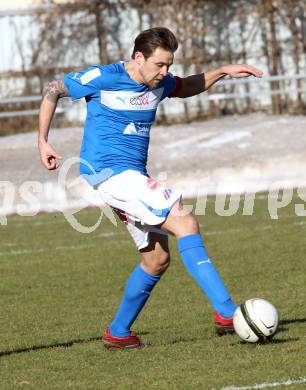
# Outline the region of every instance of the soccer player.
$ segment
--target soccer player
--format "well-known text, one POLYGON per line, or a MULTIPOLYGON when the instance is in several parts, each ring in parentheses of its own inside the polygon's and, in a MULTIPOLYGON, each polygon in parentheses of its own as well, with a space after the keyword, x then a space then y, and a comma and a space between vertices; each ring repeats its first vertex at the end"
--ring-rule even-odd
POLYGON ((159 103, 166 98, 185 98, 199 94, 227 75, 237 78, 250 76, 261 77, 262 72, 252 66, 235 64, 223 66, 217 69, 183 78, 172 75, 169 71, 174 59, 174 54, 178 47, 178 42, 172 32, 166 28, 151 28, 140 33, 136 38, 131 60, 107 65, 93 66, 82 71, 69 73, 63 80, 54 80, 45 87, 39 115, 39 147, 42 164, 49 170, 58 168, 61 157, 48 142, 48 134, 52 118, 59 98, 70 96, 73 100, 85 98, 87 105, 87 114, 81 151, 80 173, 98 191, 105 202, 114 209, 126 224, 140 254, 140 264, 134 269, 126 283, 122 301, 112 322, 106 330, 102 339, 105 347, 123 349, 140 348, 144 346, 139 337, 132 331, 131 327, 148 299, 153 289, 169 265, 170 259, 167 233, 176 237, 181 258, 186 268, 207 296, 214 311, 214 322, 217 333, 222 334, 233 330, 232 318, 236 307, 206 251, 200 234, 198 222, 192 213, 186 211, 181 200, 181 194, 166 187, 155 181, 148 175, 146 167, 150 130, 155 118, 156 110, 159 103))

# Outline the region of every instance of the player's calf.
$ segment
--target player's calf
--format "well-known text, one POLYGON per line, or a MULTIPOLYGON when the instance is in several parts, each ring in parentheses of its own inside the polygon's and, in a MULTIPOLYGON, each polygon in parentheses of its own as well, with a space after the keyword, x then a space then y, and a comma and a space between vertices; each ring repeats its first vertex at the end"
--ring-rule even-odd
POLYGON ((170 257, 169 253, 164 253, 166 254, 161 254, 158 256, 142 256, 141 265, 144 270, 148 273, 152 275, 161 275, 165 272, 168 267, 170 263, 170 257))
POLYGON ((148 274, 153 275, 161 275, 165 272, 168 267, 170 263, 170 257, 168 245, 168 236, 150 232, 150 244, 145 248, 140 250, 141 260, 141 266, 148 274))

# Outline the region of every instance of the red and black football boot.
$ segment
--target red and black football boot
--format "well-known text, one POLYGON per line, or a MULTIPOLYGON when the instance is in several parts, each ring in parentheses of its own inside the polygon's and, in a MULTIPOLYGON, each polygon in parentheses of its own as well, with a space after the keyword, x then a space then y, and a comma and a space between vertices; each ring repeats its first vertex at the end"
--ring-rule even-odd
POLYGON ((214 323, 216 332, 218 335, 222 335, 227 334, 234 333, 233 318, 233 317, 228 318, 222 317, 219 313, 215 311, 214 314, 214 323))
POLYGON ((109 329, 107 328, 102 339, 105 348, 108 349, 112 348, 119 349, 141 349, 145 347, 145 344, 142 343, 139 337, 137 337, 135 333, 131 332, 130 336, 122 337, 116 337, 111 335, 109 329))

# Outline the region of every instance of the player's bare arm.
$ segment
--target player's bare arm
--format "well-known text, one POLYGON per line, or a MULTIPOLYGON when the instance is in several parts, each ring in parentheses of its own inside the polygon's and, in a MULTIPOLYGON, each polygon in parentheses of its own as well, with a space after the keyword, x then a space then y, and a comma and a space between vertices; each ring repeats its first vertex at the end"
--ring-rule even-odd
POLYGON ((56 103, 57 103, 58 99, 63 97, 67 97, 69 96, 68 91, 63 81, 64 80, 54 80, 46 84, 43 93, 43 97, 45 97, 50 101, 56 103))
POLYGON ((189 76, 182 79, 182 87, 180 91, 176 97, 185 98, 197 95, 201 93, 209 88, 218 81, 222 79, 226 76, 230 76, 234 78, 240 78, 252 76, 257 77, 262 77, 262 72, 258 69, 249 65, 245 64, 231 64, 233 65, 228 65, 200 74, 189 76))
POLYGON ((57 103, 60 98, 69 96, 67 88, 62 80, 55 80, 48 83, 45 87, 43 91, 43 97, 42 102, 40 107, 39 118, 39 145, 40 155, 42 163, 48 170, 53 170, 59 167, 58 160, 62 158, 53 148, 48 142, 48 135, 51 123, 54 113, 56 109, 57 103))

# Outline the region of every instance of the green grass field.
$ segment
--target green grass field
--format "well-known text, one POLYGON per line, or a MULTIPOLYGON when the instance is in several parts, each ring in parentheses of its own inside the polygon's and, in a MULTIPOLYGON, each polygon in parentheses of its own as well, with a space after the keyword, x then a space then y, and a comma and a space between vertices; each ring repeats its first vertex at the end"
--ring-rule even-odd
MULTIPOLYGON (((62 214, 49 214, 32 217, 9 216, 7 226, 1 226, 0 256, 1 278, 0 389, 152 389, 219 389, 232 386, 250 386, 263 383, 274 383, 276 388, 286 388, 281 383, 288 380, 301 380, 299 384, 290 383, 289 390, 306 388, 306 217, 296 217, 293 204, 302 202, 296 198, 290 205, 280 210, 278 220, 270 220, 266 198, 256 199, 254 216, 242 216, 241 208, 233 217, 220 217, 215 213, 213 198, 208 204, 206 216, 199 218, 208 253, 215 262, 233 297, 237 303, 252 297, 263 297, 274 303, 279 310, 281 318, 280 329, 273 342, 261 345, 242 344, 236 335, 216 336, 213 329, 211 308, 198 287, 185 270, 177 252, 175 239, 171 238, 172 264, 154 291, 150 300, 133 327, 150 347, 140 351, 106 351, 100 341, 103 330, 111 320, 120 301, 126 279, 138 261, 137 252, 124 226, 119 224, 117 228, 104 218, 99 228, 91 234, 81 234, 72 229, 62 214)), ((99 210, 89 209, 79 213, 79 220, 89 225, 97 221, 99 210)))

